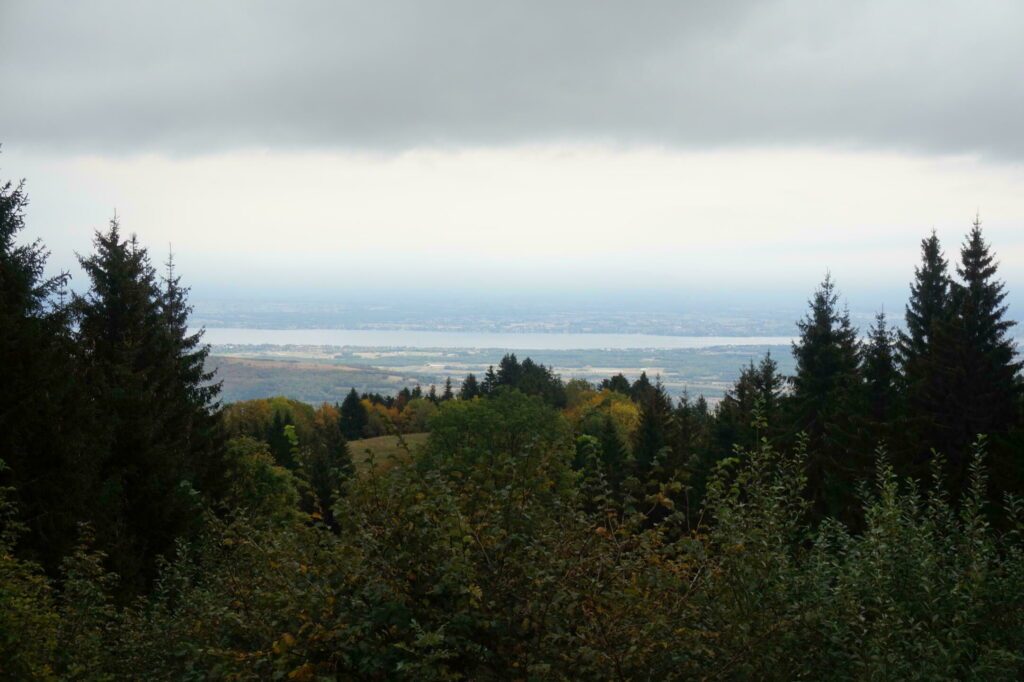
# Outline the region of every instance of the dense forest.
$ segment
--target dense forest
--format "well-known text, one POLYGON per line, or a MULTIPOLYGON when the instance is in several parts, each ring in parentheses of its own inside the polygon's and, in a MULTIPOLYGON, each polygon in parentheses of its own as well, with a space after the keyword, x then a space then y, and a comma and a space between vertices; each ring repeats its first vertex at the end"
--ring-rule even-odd
POLYGON ((672 401, 656 377, 564 381, 549 367, 509 354, 482 376, 457 377, 442 387, 409 387, 392 396, 351 393, 317 407, 279 397, 221 405, 201 335, 188 332, 189 298, 169 256, 163 268, 114 219, 79 261, 88 281, 71 288, 67 274, 47 275, 45 245, 21 240, 27 199, 23 184, 5 183, 0 194, 0 677, 14 679, 1020 679, 1024 674, 1024 386, 994 256, 976 220, 951 266, 935 233, 923 239, 902 326, 880 314, 869 330, 854 328, 829 275, 813 293, 793 347, 796 371, 783 377, 771 355, 742 369, 735 386, 713 406, 701 396, 672 401), (395 452, 381 459, 361 444, 384 435, 395 439, 395 452))

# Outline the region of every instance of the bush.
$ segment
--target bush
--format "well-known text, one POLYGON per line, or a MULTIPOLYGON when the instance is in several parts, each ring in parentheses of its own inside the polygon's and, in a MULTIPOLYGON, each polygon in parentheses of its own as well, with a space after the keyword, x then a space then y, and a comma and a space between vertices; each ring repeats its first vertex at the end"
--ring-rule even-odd
POLYGON ((126 608, 114 608, 106 596, 112 579, 84 549, 69 561, 59 600, 31 568, 4 560, 3 616, 34 634, 7 645, 5 665, 25 677, 64 676, 134 678, 142 671, 154 679, 609 679, 1019 679, 1024 671, 1024 572, 1016 501, 1008 501, 1012 530, 998 533, 985 522, 983 448, 979 443, 969 497, 958 510, 939 492, 923 493, 899 482, 882 454, 873 486, 863 489, 863 532, 853 533, 836 521, 809 524, 802 451, 779 454, 765 443, 722 462, 709 485, 705 526, 689 536, 582 502, 580 477, 570 469, 574 446, 560 417, 537 400, 510 391, 487 401, 448 402, 434 419, 432 436, 422 453, 354 480, 335 506, 336 534, 302 516, 265 523, 264 510, 252 507, 223 520, 209 515, 205 533, 164 566, 154 594, 126 608))

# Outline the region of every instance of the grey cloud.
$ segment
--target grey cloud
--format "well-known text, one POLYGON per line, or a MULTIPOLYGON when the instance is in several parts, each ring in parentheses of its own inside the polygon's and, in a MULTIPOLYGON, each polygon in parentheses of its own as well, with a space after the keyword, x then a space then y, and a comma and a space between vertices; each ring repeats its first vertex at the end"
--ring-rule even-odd
POLYGON ((152 151, 180 154, 245 147, 382 149, 564 141, 656 144, 692 148, 757 145, 833 145, 946 153, 974 153, 1017 161, 1024 156, 1024 4, 1017 2, 883 1, 701 2, 355 2, 63 3, 0 1, 0 142, 106 154, 152 151))

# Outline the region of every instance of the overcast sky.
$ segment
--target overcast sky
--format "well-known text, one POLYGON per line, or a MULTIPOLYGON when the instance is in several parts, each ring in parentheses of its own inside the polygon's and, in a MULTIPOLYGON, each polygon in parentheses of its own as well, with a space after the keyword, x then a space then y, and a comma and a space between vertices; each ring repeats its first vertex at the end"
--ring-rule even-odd
POLYGON ((904 296, 922 237, 934 227, 951 253, 979 210, 1011 290, 1024 288, 1024 2, 554 2, 137 2, 60 3, 0 0, 0 177, 26 177, 32 202, 27 222, 52 250, 54 267, 68 267, 116 208, 123 225, 158 252, 171 242, 198 298, 233 292, 348 293, 361 286, 399 290, 417 284, 454 293, 517 289, 546 292, 627 289, 808 292, 829 268, 851 300, 868 305, 892 304, 904 296))

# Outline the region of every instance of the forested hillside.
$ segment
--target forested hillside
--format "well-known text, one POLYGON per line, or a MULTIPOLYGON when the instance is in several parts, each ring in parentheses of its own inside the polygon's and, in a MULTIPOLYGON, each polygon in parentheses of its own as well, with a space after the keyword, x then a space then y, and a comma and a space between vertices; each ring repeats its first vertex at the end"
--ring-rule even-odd
POLYGON ((67 275, 48 275, 44 244, 24 242, 25 187, 7 182, 0 194, 0 678, 28 679, 1008 679, 1024 677, 1024 385, 995 259, 976 220, 952 264, 934 234, 924 238, 901 327, 881 315, 867 331, 854 328, 829 275, 813 292, 792 350, 796 371, 785 377, 770 354, 744 368, 732 389, 713 407, 700 395, 671 400, 657 377, 563 381, 550 367, 510 354, 481 376, 452 377, 444 386, 405 387, 393 395, 347 393, 316 406, 276 396, 224 405, 200 335, 188 333, 188 297, 170 258, 158 269, 145 247, 113 220, 80 260, 87 279, 71 292, 67 275))

